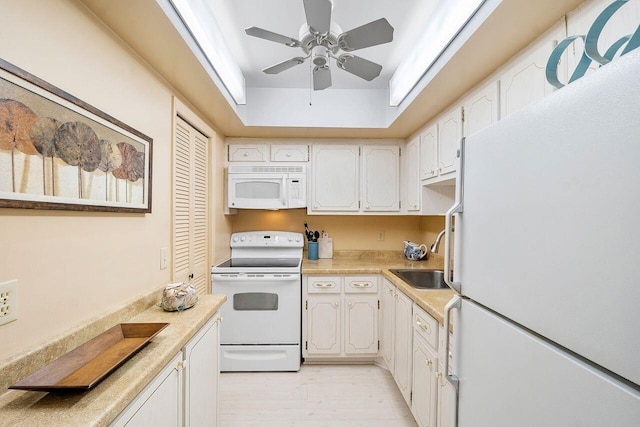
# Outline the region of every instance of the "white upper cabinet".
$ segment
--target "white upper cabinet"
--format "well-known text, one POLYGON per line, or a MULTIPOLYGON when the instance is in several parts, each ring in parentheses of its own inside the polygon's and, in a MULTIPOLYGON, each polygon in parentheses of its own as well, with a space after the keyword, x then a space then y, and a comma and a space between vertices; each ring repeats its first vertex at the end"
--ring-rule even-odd
POLYGON ((398 145, 390 146, 373 146, 363 145, 362 168, 363 179, 362 182, 362 207, 365 212, 396 212, 400 210, 399 197, 400 167, 400 149, 398 145))
POLYGON ((295 145, 286 145, 274 144, 270 146, 270 158, 272 162, 307 162, 309 149, 308 145, 297 144, 295 145))
POLYGON ((312 164, 311 199, 310 208, 311 212, 357 212, 359 208, 360 197, 359 188, 359 165, 360 161, 358 145, 314 145, 312 149, 312 164))
POLYGON ((438 173, 440 176, 455 172, 456 168, 456 161, 457 153, 462 135, 462 108, 458 106, 443 115, 438 122, 438 173))
POLYGON ((466 138, 498 121, 499 117, 499 82, 495 81, 489 81, 467 96, 463 102, 464 113, 463 130, 463 134, 466 138))
POLYGON ((310 191, 311 202, 308 208, 308 213, 365 213, 400 212, 400 145, 353 145, 333 144, 331 145, 312 145, 312 159, 310 191))
POLYGON ((228 146, 228 160, 234 162, 264 162, 268 160, 268 148, 266 144, 253 145, 245 144, 234 144, 228 146))
POLYGON ((437 123, 435 122, 420 134, 420 175, 423 180, 436 177, 438 165, 437 156, 437 144, 438 132, 437 123))
POLYGON ((457 153, 462 135, 462 105, 458 105, 443 114, 434 122, 423 131, 420 136, 420 153, 421 159, 420 164, 421 178, 433 183, 454 178, 453 173, 456 169, 456 163, 457 153))
POLYGON ((403 157, 403 184, 405 191, 405 201, 404 205, 407 212, 419 212, 421 208, 421 187, 419 171, 420 169, 420 137, 416 136, 407 143, 403 157))
MULTIPOLYGON (((500 85, 500 111, 501 119, 539 99, 551 93, 555 89, 547 82, 545 71, 548 59, 556 44, 566 37, 564 18, 511 60, 499 75, 500 85)), ((566 81, 566 54, 558 70, 560 81, 566 81)))

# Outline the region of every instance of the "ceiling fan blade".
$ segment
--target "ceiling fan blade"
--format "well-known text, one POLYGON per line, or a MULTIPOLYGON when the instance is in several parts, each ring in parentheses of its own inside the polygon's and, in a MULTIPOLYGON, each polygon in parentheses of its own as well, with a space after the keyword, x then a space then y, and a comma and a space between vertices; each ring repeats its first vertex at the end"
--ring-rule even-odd
POLYGON ((343 50, 348 52, 390 42, 393 40, 393 35, 394 29, 385 18, 382 18, 364 25, 342 33, 338 38, 339 47, 343 50))
POLYGON ((301 64, 305 61, 305 57, 294 57, 271 66, 264 69, 262 71, 267 74, 277 74, 281 72, 289 69, 297 65, 301 64))
POLYGON ((339 56, 337 61, 338 67, 365 80, 370 81, 379 76, 382 69, 382 66, 378 64, 357 56, 349 54, 344 54, 339 56))
POLYGON ((283 44, 290 47, 296 47, 300 46, 300 41, 289 37, 253 26, 245 29, 246 34, 255 37, 283 44))
POLYGON ((323 34, 327 34, 330 29, 332 5, 331 0, 303 0, 307 24, 311 33, 323 34))
POLYGON ((313 90, 323 90, 331 86, 331 73, 329 67, 326 65, 321 67, 316 66, 313 70, 313 90))

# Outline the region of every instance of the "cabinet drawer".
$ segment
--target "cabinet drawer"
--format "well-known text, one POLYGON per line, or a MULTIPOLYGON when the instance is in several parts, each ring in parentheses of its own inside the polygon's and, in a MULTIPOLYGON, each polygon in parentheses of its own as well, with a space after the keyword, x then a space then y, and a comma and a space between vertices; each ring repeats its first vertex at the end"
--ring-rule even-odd
POLYGON ((271 145, 271 161, 278 162, 304 162, 308 161, 308 145, 271 145))
POLYGON ((263 162, 267 161, 267 145, 229 145, 229 156, 228 154, 229 161, 240 162, 263 162))
POLYGON ((345 293, 377 293, 378 289, 377 280, 377 276, 354 276, 352 277, 345 277, 345 293))
POLYGON ((437 321, 418 306, 414 305, 413 323, 414 329, 436 352, 438 348, 438 328, 439 326, 437 321))
POLYGON ((340 277, 336 276, 328 276, 324 277, 307 277, 307 293, 311 294, 316 293, 332 293, 341 293, 341 282, 340 277))

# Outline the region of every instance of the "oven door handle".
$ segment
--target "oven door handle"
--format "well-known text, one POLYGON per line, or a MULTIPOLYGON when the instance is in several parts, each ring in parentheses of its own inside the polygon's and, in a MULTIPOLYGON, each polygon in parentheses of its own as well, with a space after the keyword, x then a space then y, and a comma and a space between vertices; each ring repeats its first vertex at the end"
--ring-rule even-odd
POLYGON ((300 274, 281 274, 273 275, 271 274, 267 275, 245 274, 240 273, 238 274, 214 274, 212 276, 212 281, 217 283, 220 282, 240 282, 238 281, 247 282, 273 281, 284 282, 300 282, 300 274))

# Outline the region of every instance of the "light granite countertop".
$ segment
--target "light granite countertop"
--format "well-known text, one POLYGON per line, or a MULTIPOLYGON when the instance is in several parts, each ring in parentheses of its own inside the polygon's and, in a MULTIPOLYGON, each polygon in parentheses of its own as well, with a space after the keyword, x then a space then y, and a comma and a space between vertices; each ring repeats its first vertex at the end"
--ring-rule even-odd
POLYGON ((444 258, 432 253, 426 261, 411 261, 404 258, 401 251, 336 251, 333 258, 314 260, 303 259, 302 270, 303 275, 326 274, 337 274, 341 275, 360 274, 381 274, 424 310, 435 318, 440 324, 444 324, 444 307, 451 299, 455 293, 449 290, 423 290, 415 289, 389 271, 391 269, 444 269, 444 258))
MULTIPOLYGON (((9 390, 0 396, 0 426, 83 426, 107 426, 144 388, 218 310, 226 300, 226 295, 202 295, 195 306, 182 312, 166 312, 154 304, 125 322, 166 322, 170 324, 156 336, 140 351, 91 390, 82 392, 44 392, 9 390)), ((47 364, 35 360, 31 357, 32 372, 47 364)), ((3 375, 8 366, 3 366, 3 375)))

